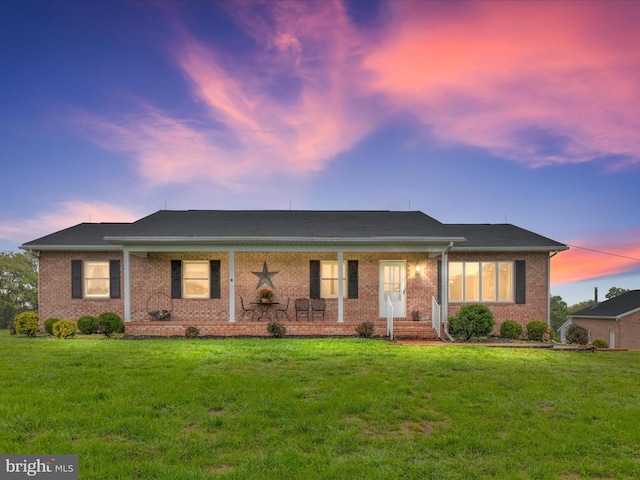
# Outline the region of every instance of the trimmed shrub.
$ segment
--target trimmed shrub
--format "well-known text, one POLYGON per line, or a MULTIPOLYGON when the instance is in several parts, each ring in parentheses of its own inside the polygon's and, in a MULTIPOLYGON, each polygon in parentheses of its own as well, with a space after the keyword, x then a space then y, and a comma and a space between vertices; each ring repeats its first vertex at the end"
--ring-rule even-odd
POLYGON ((185 331, 185 337, 188 338, 197 338, 200 332, 200 331, 197 327, 193 326, 188 326, 185 331))
POLYGON ((522 333, 523 329, 521 325, 517 322, 512 320, 508 320, 501 324, 500 329, 500 336, 504 338, 513 339, 518 339, 522 333))
POLYGON ((268 323, 267 327, 267 331, 272 337, 277 338, 282 338, 286 336, 286 332, 287 330, 285 326, 278 322, 273 322, 273 321, 268 323))
POLYGON ((535 320, 527 323, 526 327, 528 339, 532 341, 545 341, 545 334, 548 336, 550 328, 546 322, 535 320))
POLYGON ((124 323, 120 316, 112 312, 104 312, 97 317, 98 325, 103 333, 109 338, 113 333, 124 333, 124 323))
POLYGON ((86 315, 81 317, 77 320, 77 326, 79 331, 84 334, 96 334, 98 327, 98 319, 95 317, 90 315, 86 315))
POLYGON ((587 329, 575 324, 573 324, 568 327, 566 338, 568 342, 572 344, 585 345, 588 343, 588 333, 587 329))
POLYGON ((483 304, 472 304, 462 307, 456 316, 449 319, 449 331, 451 335, 461 340, 468 340, 473 337, 486 336, 491 332, 495 323, 491 310, 483 304))
POLYGON ((44 328, 46 333, 53 335, 53 325, 59 321, 61 319, 55 318, 48 318, 44 323, 44 328))
POLYGON ((53 335, 59 338, 64 339, 71 337, 75 335, 77 330, 77 324, 70 319, 63 319, 56 322, 53 326, 53 335))
POLYGON ((374 331, 374 323, 370 321, 365 321, 367 322, 363 322, 357 326, 355 330, 358 336, 362 338, 369 338, 373 335, 374 331))
POLYGON ((39 317, 37 313, 32 311, 28 311, 26 312, 22 312, 15 316, 14 320, 14 324, 16 333, 32 337, 36 336, 40 331, 39 321, 39 317))
POLYGON ((601 348, 608 348, 608 343, 604 340, 600 339, 597 339, 592 342, 592 343, 594 347, 601 348))

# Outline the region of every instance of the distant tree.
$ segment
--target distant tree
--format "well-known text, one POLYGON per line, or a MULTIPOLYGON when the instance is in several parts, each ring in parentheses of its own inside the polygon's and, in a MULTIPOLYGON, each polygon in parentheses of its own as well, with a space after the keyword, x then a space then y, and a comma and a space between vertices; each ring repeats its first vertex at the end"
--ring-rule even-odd
POLYGON ((37 311, 38 305, 38 288, 37 257, 30 252, 21 253, 7 252, 0 252, 0 328, 6 328, 17 314, 26 311, 37 311))
POLYGON ((611 299, 629 291, 630 290, 618 287, 611 287, 608 292, 605 296, 607 299, 611 299))
POLYGON ((567 318, 567 311, 568 307, 566 302, 563 301, 562 297, 557 295, 550 298, 550 306, 551 310, 550 315, 551 326, 553 330, 556 330, 566 322, 567 318))

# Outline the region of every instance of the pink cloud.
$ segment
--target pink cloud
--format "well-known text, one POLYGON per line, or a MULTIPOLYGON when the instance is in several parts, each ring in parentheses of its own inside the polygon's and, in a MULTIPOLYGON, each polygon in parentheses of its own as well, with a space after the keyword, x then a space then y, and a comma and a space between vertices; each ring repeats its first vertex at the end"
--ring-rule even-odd
POLYGON ((368 52, 363 66, 372 73, 368 91, 384 94, 395 108, 411 112, 422 122, 432 127, 431 132, 443 141, 468 144, 486 149, 499 156, 534 166, 546 164, 589 161, 595 157, 614 155, 629 155, 640 160, 640 139, 636 133, 640 125, 640 52, 628 46, 637 44, 640 38, 633 18, 639 19, 640 5, 633 2, 523 2, 388 2, 391 23, 383 40, 368 52))
POLYGON ((340 0, 328 1, 230 2, 222 4, 233 21, 254 41, 254 50, 234 57, 225 51, 222 44, 206 43, 190 34, 187 25, 173 20, 176 39, 172 44, 172 58, 186 79, 199 108, 197 122, 148 105, 135 114, 112 118, 83 114, 79 119, 93 140, 106 148, 134 156, 139 173, 154 185, 204 178, 237 189, 251 182, 251 173, 301 175, 319 170, 396 116, 412 115, 418 130, 428 132, 430 141, 476 146, 503 158, 533 166, 591 161, 596 158, 617 157, 611 168, 620 168, 640 160, 640 50, 628 47, 639 43, 636 21, 640 16, 640 2, 441 2, 387 1, 374 31, 353 24, 340 0))
POLYGON ((0 221, 0 238, 13 241, 26 242, 62 229, 84 222, 129 222, 140 218, 141 214, 133 210, 102 202, 67 201, 59 204, 55 210, 40 212, 33 217, 16 220, 8 220, 0 221))
POLYGON ((137 114, 115 119, 84 113, 77 115, 77 123, 95 142, 108 149, 132 154, 137 160, 139 173, 153 184, 184 182, 197 178, 206 178, 233 188, 253 181, 252 174, 259 171, 264 175, 281 173, 302 174, 320 170, 338 154, 349 149, 375 129, 380 122, 358 92, 356 59, 360 43, 340 2, 238 2, 226 4, 231 17, 256 40, 256 48, 248 69, 243 61, 229 58, 214 47, 204 44, 181 28, 174 52, 175 62, 183 72, 207 118, 197 121, 190 121, 173 116, 152 106, 146 106, 137 114), (265 8, 271 15, 262 15, 265 8))
POLYGON ((562 252, 552 259, 551 276, 552 285, 633 272, 640 269, 640 245, 636 240, 640 235, 640 229, 635 229, 630 231, 618 233, 614 235, 610 234, 598 238, 573 241, 576 246, 567 251, 562 252), (623 239, 619 241, 612 241, 611 238, 623 239))

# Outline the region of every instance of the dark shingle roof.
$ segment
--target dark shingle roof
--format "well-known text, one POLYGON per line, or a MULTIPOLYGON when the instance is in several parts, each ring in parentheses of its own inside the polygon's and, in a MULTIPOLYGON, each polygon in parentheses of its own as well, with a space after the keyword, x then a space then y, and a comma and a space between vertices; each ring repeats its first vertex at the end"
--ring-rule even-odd
POLYGON ((190 210, 188 211, 160 211, 133 223, 126 236, 188 236, 211 237, 311 237, 363 238, 395 236, 400 237, 451 237, 451 231, 440 222, 418 211, 405 212, 375 211, 233 211, 190 210))
POLYGON ((605 317, 609 318, 616 317, 626 314, 634 310, 640 309, 640 290, 631 290, 611 299, 594 305, 573 313, 569 316, 574 318, 581 317, 605 317))
POLYGON ((117 249, 118 247, 107 243, 104 239, 105 236, 121 235, 130 227, 131 223, 82 223, 66 229, 65 229, 23 244, 20 248, 29 249, 37 249, 42 246, 53 247, 70 248, 68 249, 87 247, 91 247, 111 249, 117 249))
POLYGON ((506 249, 537 249, 549 251, 558 250, 565 250, 568 246, 511 224, 445 224, 460 235, 466 238, 466 241, 454 247, 455 250, 484 250, 493 248, 506 249))
POLYGON ((103 223, 97 224, 83 223, 26 243, 21 247, 27 249, 84 249, 116 248, 120 245, 130 243, 194 243, 246 241, 260 242, 265 240, 275 242, 333 241, 339 243, 341 239, 358 242, 394 243, 455 243, 458 250, 504 249, 549 251, 567 249, 565 245, 512 225, 444 224, 420 211, 261 211, 257 210, 239 211, 204 210, 173 211, 163 210, 131 223, 103 223))

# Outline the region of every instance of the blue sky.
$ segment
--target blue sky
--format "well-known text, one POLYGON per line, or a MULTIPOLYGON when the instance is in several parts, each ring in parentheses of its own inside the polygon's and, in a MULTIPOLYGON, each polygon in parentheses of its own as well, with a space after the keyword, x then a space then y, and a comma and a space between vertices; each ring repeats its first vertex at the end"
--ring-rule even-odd
POLYGON ((552 291, 571 303, 590 298, 596 285, 603 296, 611 286, 640 289, 640 215, 635 211, 640 199, 640 53, 629 45, 639 45, 640 2, 406 2, 402 1, 240 2, 66 2, 8 1, 0 5, 0 92, 0 158, 4 180, 0 192, 0 250, 17 250, 22 243, 83 221, 131 221, 163 208, 180 209, 409 209, 422 211, 446 223, 512 223, 564 243, 621 255, 611 256, 574 248, 553 258, 552 291))

